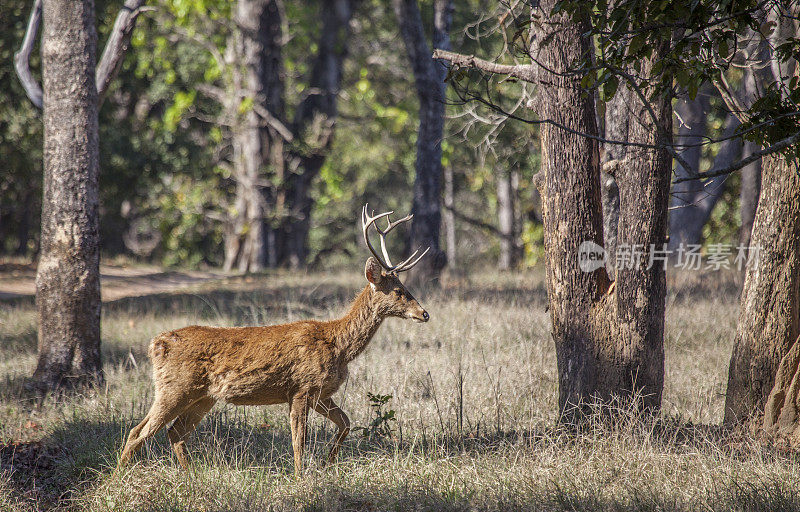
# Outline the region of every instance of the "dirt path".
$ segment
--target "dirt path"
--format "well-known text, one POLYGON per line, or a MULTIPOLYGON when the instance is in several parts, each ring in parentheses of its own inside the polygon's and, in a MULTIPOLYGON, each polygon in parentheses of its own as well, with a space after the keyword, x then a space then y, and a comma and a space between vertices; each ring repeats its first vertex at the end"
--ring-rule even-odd
MULTIPOLYGON (((103 301, 111 301, 126 297, 139 296, 173 291, 216 280, 225 279, 226 273, 211 271, 165 271, 159 267, 139 266, 126 266, 101 264, 101 290, 103 301)), ((33 296, 35 292, 35 279, 36 269, 34 264, 0 263, 0 299, 5 299, 24 296, 33 296)))

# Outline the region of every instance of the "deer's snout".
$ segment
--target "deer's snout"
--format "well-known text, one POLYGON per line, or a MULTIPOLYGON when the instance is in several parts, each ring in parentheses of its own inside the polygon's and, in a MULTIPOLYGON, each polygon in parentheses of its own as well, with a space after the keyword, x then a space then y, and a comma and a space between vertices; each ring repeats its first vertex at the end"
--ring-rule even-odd
POLYGON ((429 321, 430 317, 427 311, 422 308, 421 306, 417 305, 417 307, 407 312, 408 317, 417 322, 423 323, 429 321))

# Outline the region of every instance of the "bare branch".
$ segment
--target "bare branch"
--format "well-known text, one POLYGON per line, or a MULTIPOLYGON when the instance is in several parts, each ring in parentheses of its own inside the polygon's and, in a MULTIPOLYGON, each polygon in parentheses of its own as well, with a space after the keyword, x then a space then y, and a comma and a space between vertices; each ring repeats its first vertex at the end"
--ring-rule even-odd
MULTIPOLYGON (((453 206, 444 205, 444 209, 450 212, 458 219, 487 231, 501 238, 509 238, 510 235, 505 234, 496 227, 490 224, 469 216, 457 210, 453 206)), ((536 175, 543 175, 541 172, 536 175)), ((534 176, 534 181, 536 180, 536 176, 534 176)))
POLYGON ((40 85, 32 75, 29 64, 31 54, 36 41, 42 13, 42 0, 35 0, 25 35, 20 50, 14 55, 15 67, 18 76, 29 98, 36 107, 40 109, 43 107, 43 92, 40 85))
POLYGON ((744 114, 747 110, 740 102, 738 98, 729 85, 725 77, 724 72, 720 72, 719 78, 712 81, 719 92, 723 100, 731 113, 736 116, 741 123, 744 123, 748 120, 744 114))
MULTIPOLYGON (((659 122, 659 120, 651 104, 646 97, 633 76, 623 70, 614 68, 609 66, 610 70, 626 79, 626 80, 644 106, 650 117, 657 132, 666 140, 671 140, 671 134, 667 133, 659 122)), ((672 145, 664 144, 663 146, 682 167, 691 175, 697 175, 697 169, 692 169, 682 156, 676 151, 672 145)))
POLYGON ((677 183, 697 179, 702 179, 729 174, 751 163, 760 159, 761 157, 781 151, 795 144, 800 143, 800 131, 793 135, 783 139, 773 145, 753 153, 748 157, 740 160, 722 168, 699 173, 691 176, 676 178, 672 183, 677 183))
MULTIPOLYGON (((216 62, 218 67, 222 70, 227 67, 227 62, 215 44, 208 40, 197 35, 197 32, 190 32, 173 20, 173 24, 171 28, 176 34, 185 40, 194 42, 205 48, 216 62)), ((175 37, 169 37, 172 42, 179 39, 175 37)))
POLYGON ((507 65, 494 63, 471 55, 466 55, 439 49, 435 49, 432 56, 435 59, 444 60, 461 67, 469 67, 495 74, 499 74, 511 76, 526 81, 532 82, 532 66, 528 65, 507 65))
MULTIPOLYGON (((127 0, 117 17, 96 71, 96 84, 98 95, 98 101, 101 105, 106 92, 111 82, 117 74, 130 40, 130 36, 135 24, 137 16, 147 10, 154 10, 143 6, 146 0, 127 0)), ((42 0, 35 0, 34 5, 23 42, 20 50, 16 53, 14 58, 16 72, 29 98, 36 107, 41 109, 43 105, 43 92, 41 87, 32 75, 29 65, 30 57, 33 50, 41 21, 42 7, 42 0)))
MULTIPOLYGON (((253 110, 265 123, 276 131, 287 142, 292 142, 294 139, 294 135, 288 127, 273 115, 258 101, 254 101, 252 106, 253 110)), ((195 86, 200 92, 220 103, 224 104, 230 99, 227 92, 222 88, 206 83, 200 83, 195 86)), ((237 93, 241 97, 247 97, 246 91, 241 90, 237 93)))
POLYGON ((98 103, 102 104, 105 95, 111 82, 116 76, 129 45, 131 36, 137 17, 146 10, 154 10, 143 7, 146 0, 126 0, 116 19, 96 70, 96 84, 98 96, 98 103))
POLYGON ((253 106, 254 111, 265 121, 267 125, 277 131, 286 142, 291 142, 294 140, 294 136, 291 130, 287 126, 274 116, 261 104, 254 101, 253 106))
POLYGON ((203 94, 216 101, 223 104, 229 99, 225 90, 219 87, 206 83, 199 83, 194 87, 203 94))

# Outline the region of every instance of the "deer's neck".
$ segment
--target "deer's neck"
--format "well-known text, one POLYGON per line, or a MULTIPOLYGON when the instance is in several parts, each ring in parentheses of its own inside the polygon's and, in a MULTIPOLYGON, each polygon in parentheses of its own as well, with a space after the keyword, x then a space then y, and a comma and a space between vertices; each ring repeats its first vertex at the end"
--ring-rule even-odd
POLYGON ((373 297, 374 292, 368 284, 363 291, 359 294, 353 302, 348 313, 342 318, 338 320, 333 337, 335 345, 346 362, 350 362, 364 350, 381 324, 384 317, 376 306, 373 297))

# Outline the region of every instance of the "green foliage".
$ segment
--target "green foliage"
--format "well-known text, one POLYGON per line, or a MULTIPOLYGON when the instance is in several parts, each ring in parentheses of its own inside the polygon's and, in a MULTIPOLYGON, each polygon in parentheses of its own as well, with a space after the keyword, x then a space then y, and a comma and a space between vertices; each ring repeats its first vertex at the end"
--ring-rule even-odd
MULTIPOLYGON (((230 69, 219 63, 230 41, 233 3, 216 0, 152 0, 155 10, 141 14, 132 35, 130 48, 100 110, 101 234, 104 256, 124 253, 157 263, 179 266, 220 265, 223 259, 223 220, 231 210, 231 127, 218 100, 204 93, 206 85, 225 90, 231 83, 230 69)), ((358 205, 365 203, 399 211, 411 210, 419 101, 391 5, 377 0, 360 1, 353 21, 339 102, 335 136, 329 155, 311 192, 314 200, 310 238, 310 264, 329 265, 364 257, 354 224, 358 205)), ((38 245, 42 158, 41 114, 28 102, 13 70, 13 53, 22 40, 31 6, 27 0, 0 0, 0 79, 5 85, 0 94, 0 153, 7 167, 0 177, 0 255, 19 251, 31 257, 38 245)), ((477 124, 470 130, 460 125, 461 105, 451 105, 443 149, 443 163, 454 170, 457 201, 464 212, 489 224, 496 225, 495 173, 511 169, 520 175, 521 216, 528 219, 535 210, 530 178, 538 166, 535 131, 513 122, 490 136, 477 124)), ((308 93, 309 52, 313 52, 320 26, 318 2, 289 2, 284 4, 290 37, 284 48, 286 118, 291 122, 300 99, 308 93)), ((502 34, 483 31, 481 38, 468 37, 459 29, 476 20, 475 12, 487 12, 495 4, 482 0, 457 3, 452 30, 454 46, 476 52, 498 53, 504 45, 502 34)), ((490 246, 475 258, 487 260, 498 247, 495 235, 459 221, 458 236, 465 246, 490 246)), ((96 3, 100 49, 104 44, 121 4, 102 0, 96 3)), ((496 86, 506 99, 519 95, 520 84, 509 81, 496 86)), ((423 20, 432 20, 432 1, 421 1, 423 20)), ((31 55, 34 74, 39 75, 39 45, 31 55)), ((390 250, 404 252, 403 237, 395 237, 390 250)), ((240 113, 253 109, 252 99, 240 104, 240 113)))
MULTIPOLYGON (((658 95, 673 96, 676 89, 685 91, 692 100, 704 84, 722 81, 737 59, 739 50, 749 44, 754 37, 765 42, 776 29, 775 21, 764 21, 767 9, 790 9, 791 1, 766 6, 756 0, 735 1, 699 0, 688 2, 673 0, 654 1, 628 0, 613 2, 606 0, 560 0, 549 15, 565 12, 578 22, 588 21, 587 34, 596 40, 597 51, 594 57, 587 57, 573 65, 576 72, 583 75, 582 86, 588 89, 598 88, 602 100, 607 101, 613 97, 622 82, 627 87, 639 89, 652 98, 658 95), (644 75, 642 65, 652 57, 654 48, 663 48, 662 56, 644 75)), ((796 77, 787 83, 773 79, 745 114, 748 119, 741 128, 747 139, 769 146, 797 133, 800 128, 797 105, 800 100, 800 91, 796 77)), ((774 48, 774 57, 784 65, 800 56, 800 38, 790 37, 774 48)), ((800 144, 795 144, 781 151, 788 158, 800 158, 800 144)))
POLYGON ((373 413, 373 417, 369 425, 362 427, 357 427, 352 430, 357 431, 361 431, 363 436, 370 439, 384 439, 391 438, 393 434, 393 422, 396 422, 395 414, 395 410, 391 409, 386 409, 388 403, 392 398, 392 394, 383 395, 367 392, 367 396, 373 413))
MULTIPOLYGON (((15 253, 27 256, 33 254, 38 245, 38 230, 41 205, 42 159, 42 123, 41 114, 28 100, 13 68, 13 54, 18 49, 24 34, 31 6, 31 2, 2 0, 0 4, 0 60, 0 93, 0 156, 3 162, 3 169, 0 173, 0 253, 15 253)), ((40 59, 35 51, 31 58, 31 68, 35 77, 40 75, 40 59)))

